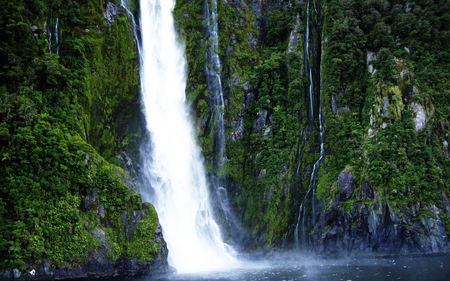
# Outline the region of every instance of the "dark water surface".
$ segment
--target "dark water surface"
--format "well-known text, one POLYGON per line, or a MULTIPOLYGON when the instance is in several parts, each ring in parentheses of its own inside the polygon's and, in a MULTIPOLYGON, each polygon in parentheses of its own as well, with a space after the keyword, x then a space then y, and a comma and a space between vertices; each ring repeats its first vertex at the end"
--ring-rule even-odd
POLYGON ((131 279, 133 281, 168 280, 287 280, 362 280, 366 281, 375 280, 450 280, 450 255, 442 255, 440 256, 414 257, 386 258, 357 258, 335 259, 312 258, 304 257, 295 258, 293 257, 275 258, 271 260, 259 261, 242 261, 237 264, 235 268, 211 272, 193 273, 177 273, 131 279))

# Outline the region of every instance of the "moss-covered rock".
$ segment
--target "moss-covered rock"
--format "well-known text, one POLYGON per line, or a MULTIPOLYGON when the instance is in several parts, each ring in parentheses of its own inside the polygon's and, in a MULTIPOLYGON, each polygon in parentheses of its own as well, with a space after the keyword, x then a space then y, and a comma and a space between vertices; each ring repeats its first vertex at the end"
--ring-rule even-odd
POLYGON ((139 63, 132 26, 119 1, 92 1, 40 0, 36 1, 1 1, 0 28, 1 32, 0 62, 2 66, 0 73, 0 158, 0 269, 2 278, 25 278, 111 276, 168 270, 167 251, 158 223, 157 215, 152 206, 143 204, 134 184, 137 170, 139 142, 146 135, 140 111, 139 63))
MULTIPOLYGON (((412 213, 410 204, 421 204, 420 213, 427 225, 430 220, 426 209, 436 205, 439 221, 446 225, 448 215, 443 206, 442 196, 449 193, 450 168, 448 155, 450 87, 448 45, 448 5, 441 1, 426 4, 422 1, 342 1, 338 0, 284 1, 218 0, 219 28, 219 53, 222 64, 222 79, 224 88, 227 162, 225 172, 237 219, 249 230, 245 244, 249 249, 288 246, 297 243, 300 209, 304 210, 306 216, 302 231, 309 237, 328 214, 330 206, 344 218, 357 204, 391 207, 393 212, 407 216, 412 213), (347 168, 352 173, 352 192, 347 191, 338 205, 335 200, 340 191, 339 174, 347 168), (319 106, 325 132, 325 154, 320 162, 320 141, 319 106), (321 166, 314 174, 314 164, 321 166)), ((199 137, 207 163, 211 157, 213 140, 209 125, 213 112, 204 106, 208 102, 205 84, 204 61, 197 63, 196 56, 202 56, 208 45, 200 28, 205 22, 200 13, 200 1, 177 1, 178 27, 186 32, 189 80, 192 89, 204 89, 205 97, 194 110, 197 117, 199 137), (191 36, 189 32, 194 25, 199 36, 191 36)), ((420 230, 424 227, 422 223, 412 221, 413 229, 423 237, 404 249, 430 251, 429 242, 440 235, 420 230)), ((362 222, 351 236, 345 228, 346 238, 363 235, 366 222, 362 222)), ((444 250, 449 244, 441 240, 438 248, 444 250)), ((330 221, 327 229, 332 230, 335 225, 330 221)), ((399 245, 392 243, 388 245, 394 249, 399 245)), ((405 221, 400 226, 409 229, 405 221)), ((317 248, 321 245, 308 245, 317 248)))

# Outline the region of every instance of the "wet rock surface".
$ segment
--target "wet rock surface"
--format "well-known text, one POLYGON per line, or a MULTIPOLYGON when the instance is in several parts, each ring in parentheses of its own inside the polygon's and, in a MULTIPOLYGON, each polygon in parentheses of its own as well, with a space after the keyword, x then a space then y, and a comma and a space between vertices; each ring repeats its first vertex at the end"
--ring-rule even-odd
POLYGON ((340 173, 338 177, 338 183, 340 191, 340 201, 345 201, 351 198, 352 195, 356 184, 356 182, 351 172, 347 169, 346 169, 340 173))
POLYGON ((406 207, 398 205, 392 205, 386 202, 378 203, 380 198, 371 203, 356 202, 352 204, 351 209, 342 207, 341 193, 331 202, 326 202, 323 206, 329 206, 327 210, 322 210, 314 227, 312 240, 315 251, 320 254, 331 254, 344 253, 348 254, 357 253, 390 254, 431 253, 445 252, 450 250, 450 244, 446 234, 444 222, 439 218, 439 214, 442 210, 431 204, 423 206, 419 204, 406 207))

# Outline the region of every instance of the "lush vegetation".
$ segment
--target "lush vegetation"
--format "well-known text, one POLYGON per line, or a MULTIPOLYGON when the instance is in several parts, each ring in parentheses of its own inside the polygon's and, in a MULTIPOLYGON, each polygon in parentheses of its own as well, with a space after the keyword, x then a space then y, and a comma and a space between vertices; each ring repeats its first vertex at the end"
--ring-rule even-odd
POLYGON ((98 251, 100 243, 91 233, 98 228, 105 229, 109 243, 108 251, 113 260, 121 256, 147 261, 153 257, 158 245, 151 251, 139 246, 142 241, 150 242, 157 223, 156 214, 151 206, 147 206, 150 212, 137 228, 138 236, 130 241, 125 229, 129 214, 123 218, 123 212, 142 209, 141 197, 130 192, 130 187, 123 182, 132 182, 122 169, 127 167, 127 162, 118 159, 135 159, 139 142, 142 137, 139 98, 139 61, 129 20, 124 12, 112 22, 106 21, 102 13, 107 4, 102 1, 35 0, 1 1, 0 19, 0 200, 0 270, 16 268, 23 270, 28 268, 30 264, 46 261, 55 267, 65 266, 74 267, 82 264, 90 251, 98 251), (84 208, 83 199, 98 189, 98 198, 93 207, 84 208), (102 205, 105 214, 100 216, 96 208, 102 205))
MULTIPOLYGON (((228 159, 226 170, 229 188, 238 218, 248 229, 255 246, 281 246, 284 238, 292 241, 300 204, 310 187, 313 165, 319 158, 320 144, 318 111, 321 105, 326 135, 325 156, 321 162, 318 179, 314 184, 317 198, 325 203, 336 198, 338 176, 346 167, 356 179, 356 189, 351 199, 341 206, 349 211, 355 202, 389 204, 395 210, 409 210, 413 204, 442 206, 442 200, 450 191, 450 161, 448 149, 450 108, 449 51, 449 1, 329 0, 310 1, 309 20, 309 51, 313 86, 313 114, 311 114, 309 93, 310 77, 305 51, 308 15, 307 4, 294 1, 231 1, 218 1, 220 46, 218 51, 223 64, 222 73, 226 103, 225 114, 227 130, 226 154, 228 159), (426 125, 418 131, 416 124, 417 108, 422 108, 426 116, 426 125), (374 199, 363 197, 363 183, 368 184, 375 194, 374 199)), ((201 1, 177 1, 175 13, 186 44, 189 66, 188 93, 193 101, 199 132, 199 139, 208 160, 212 152, 211 127, 213 112, 206 107, 212 103, 206 90, 205 65, 204 53, 209 43, 206 33, 202 28, 206 20, 201 1)), ((413 219, 417 220, 427 215, 424 211, 413 219)), ((446 214, 442 212, 442 219, 448 223, 446 214)))
MULTIPOLYGON (((225 177, 213 168, 215 133, 215 114, 205 75, 206 51, 211 46, 205 26, 205 0, 177 0, 174 12, 180 37, 185 43, 188 66, 187 96, 192 108, 208 172, 227 179, 228 189, 238 219, 249 232, 249 247, 276 247, 293 240, 301 203, 311 206, 311 199, 303 201, 311 185, 324 210, 339 192, 337 177, 346 168, 356 180, 355 192, 340 207, 350 212, 355 202, 387 204, 400 213, 408 210, 415 204, 441 207, 450 192, 449 124, 450 108, 450 30, 450 4, 448 0, 320 0, 307 2, 282 0, 266 1, 234 0, 218 1, 219 31, 220 36, 218 52, 221 59, 227 136, 225 177), (325 128, 325 151, 316 180, 310 178, 320 152, 319 111, 325 128), (363 185, 370 186, 374 194, 372 199, 364 195, 363 185), (418 126, 417 112, 423 112, 423 127, 418 126)), ((112 22, 104 19, 104 1, 32 0, 0 1, 0 93, 0 256, 0 269, 25 269, 33 262, 50 261, 53 267, 81 265, 90 252, 105 249, 112 261, 122 256, 147 262, 158 253, 160 245, 142 246, 152 242, 157 220, 155 210, 149 205, 142 206, 140 197, 125 184, 135 175, 130 163, 137 160, 139 141, 146 137, 139 105, 139 61, 129 20, 124 12, 112 22), (133 210, 148 213, 137 226, 134 238, 128 235, 133 210), (109 244, 105 245, 93 236, 105 232, 109 244), (95 193, 98 197, 93 204, 86 203, 95 193)), ((450 231, 448 214, 441 211, 440 215, 450 231)), ((419 220, 427 215, 424 209, 412 219, 419 220)), ((137 1, 131 1, 132 11, 138 13, 137 1)), ((308 227, 312 228, 314 216, 310 216, 308 227)))

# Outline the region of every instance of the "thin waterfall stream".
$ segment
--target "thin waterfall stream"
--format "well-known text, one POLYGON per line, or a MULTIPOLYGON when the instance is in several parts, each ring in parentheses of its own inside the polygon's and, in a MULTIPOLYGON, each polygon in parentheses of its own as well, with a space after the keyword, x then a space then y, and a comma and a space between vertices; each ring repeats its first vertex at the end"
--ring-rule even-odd
POLYGON ((223 216, 225 223, 222 224, 224 232, 233 237, 232 241, 234 246, 238 246, 238 241, 242 240, 242 238, 245 232, 236 217, 233 211, 226 186, 225 171, 225 166, 227 159, 225 151, 226 141, 226 134, 224 121, 225 107, 221 77, 222 67, 219 55, 219 36, 218 13, 218 7, 217 0, 206 0, 204 3, 204 14, 206 21, 206 29, 209 47, 206 52, 206 64, 205 69, 207 81, 207 87, 210 97, 210 104, 213 109, 212 127, 214 131, 214 149, 213 151, 211 185, 215 194, 216 206, 221 210, 216 210, 218 217, 223 216))
POLYGON ((186 60, 184 52, 184 46, 177 41, 172 12, 175 4, 175 0, 140 0, 141 11, 140 20, 141 42, 140 52, 141 66, 140 72, 142 97, 147 125, 151 140, 148 144, 150 153, 143 163, 144 174, 151 186, 151 190, 141 190, 144 200, 149 201, 155 206, 169 250, 169 263, 180 272, 194 272, 224 268, 234 263, 233 251, 223 240, 219 227, 215 221, 209 199, 209 195, 203 160, 199 147, 196 141, 193 125, 186 102, 185 92, 186 84, 186 60))
POLYGON ((207 16, 207 29, 209 37, 210 46, 207 52, 207 59, 206 72, 208 89, 213 101, 216 125, 214 126, 216 130, 215 137, 215 152, 214 167, 217 173, 221 174, 224 167, 225 157, 224 153, 225 147, 224 109, 224 104, 223 91, 221 79, 221 62, 218 54, 219 42, 217 0, 211 0, 211 8, 208 4, 208 1, 205 1, 207 16))
MULTIPOLYGON (((316 92, 319 92, 319 105, 318 116, 320 139, 320 150, 319 157, 313 166, 308 187, 307 192, 300 204, 297 221, 294 234, 294 240, 296 248, 300 249, 300 243, 305 246, 306 242, 306 203, 311 192, 311 212, 312 214, 311 219, 313 224, 315 222, 316 210, 315 206, 316 178, 320 167, 320 163, 325 155, 325 133, 322 119, 321 88, 316 92), (299 241, 299 233, 301 227, 302 241, 299 241)), ((310 114, 311 122, 314 122, 314 89, 313 68, 311 64, 311 56, 309 48, 310 32, 311 34, 310 25, 310 0, 308 0, 307 9, 307 19, 305 39, 305 66, 309 75, 309 80, 310 114)), ((314 10, 317 16, 318 13, 315 1, 313 0, 314 10)), ((319 75, 320 77, 320 70, 319 75)))

